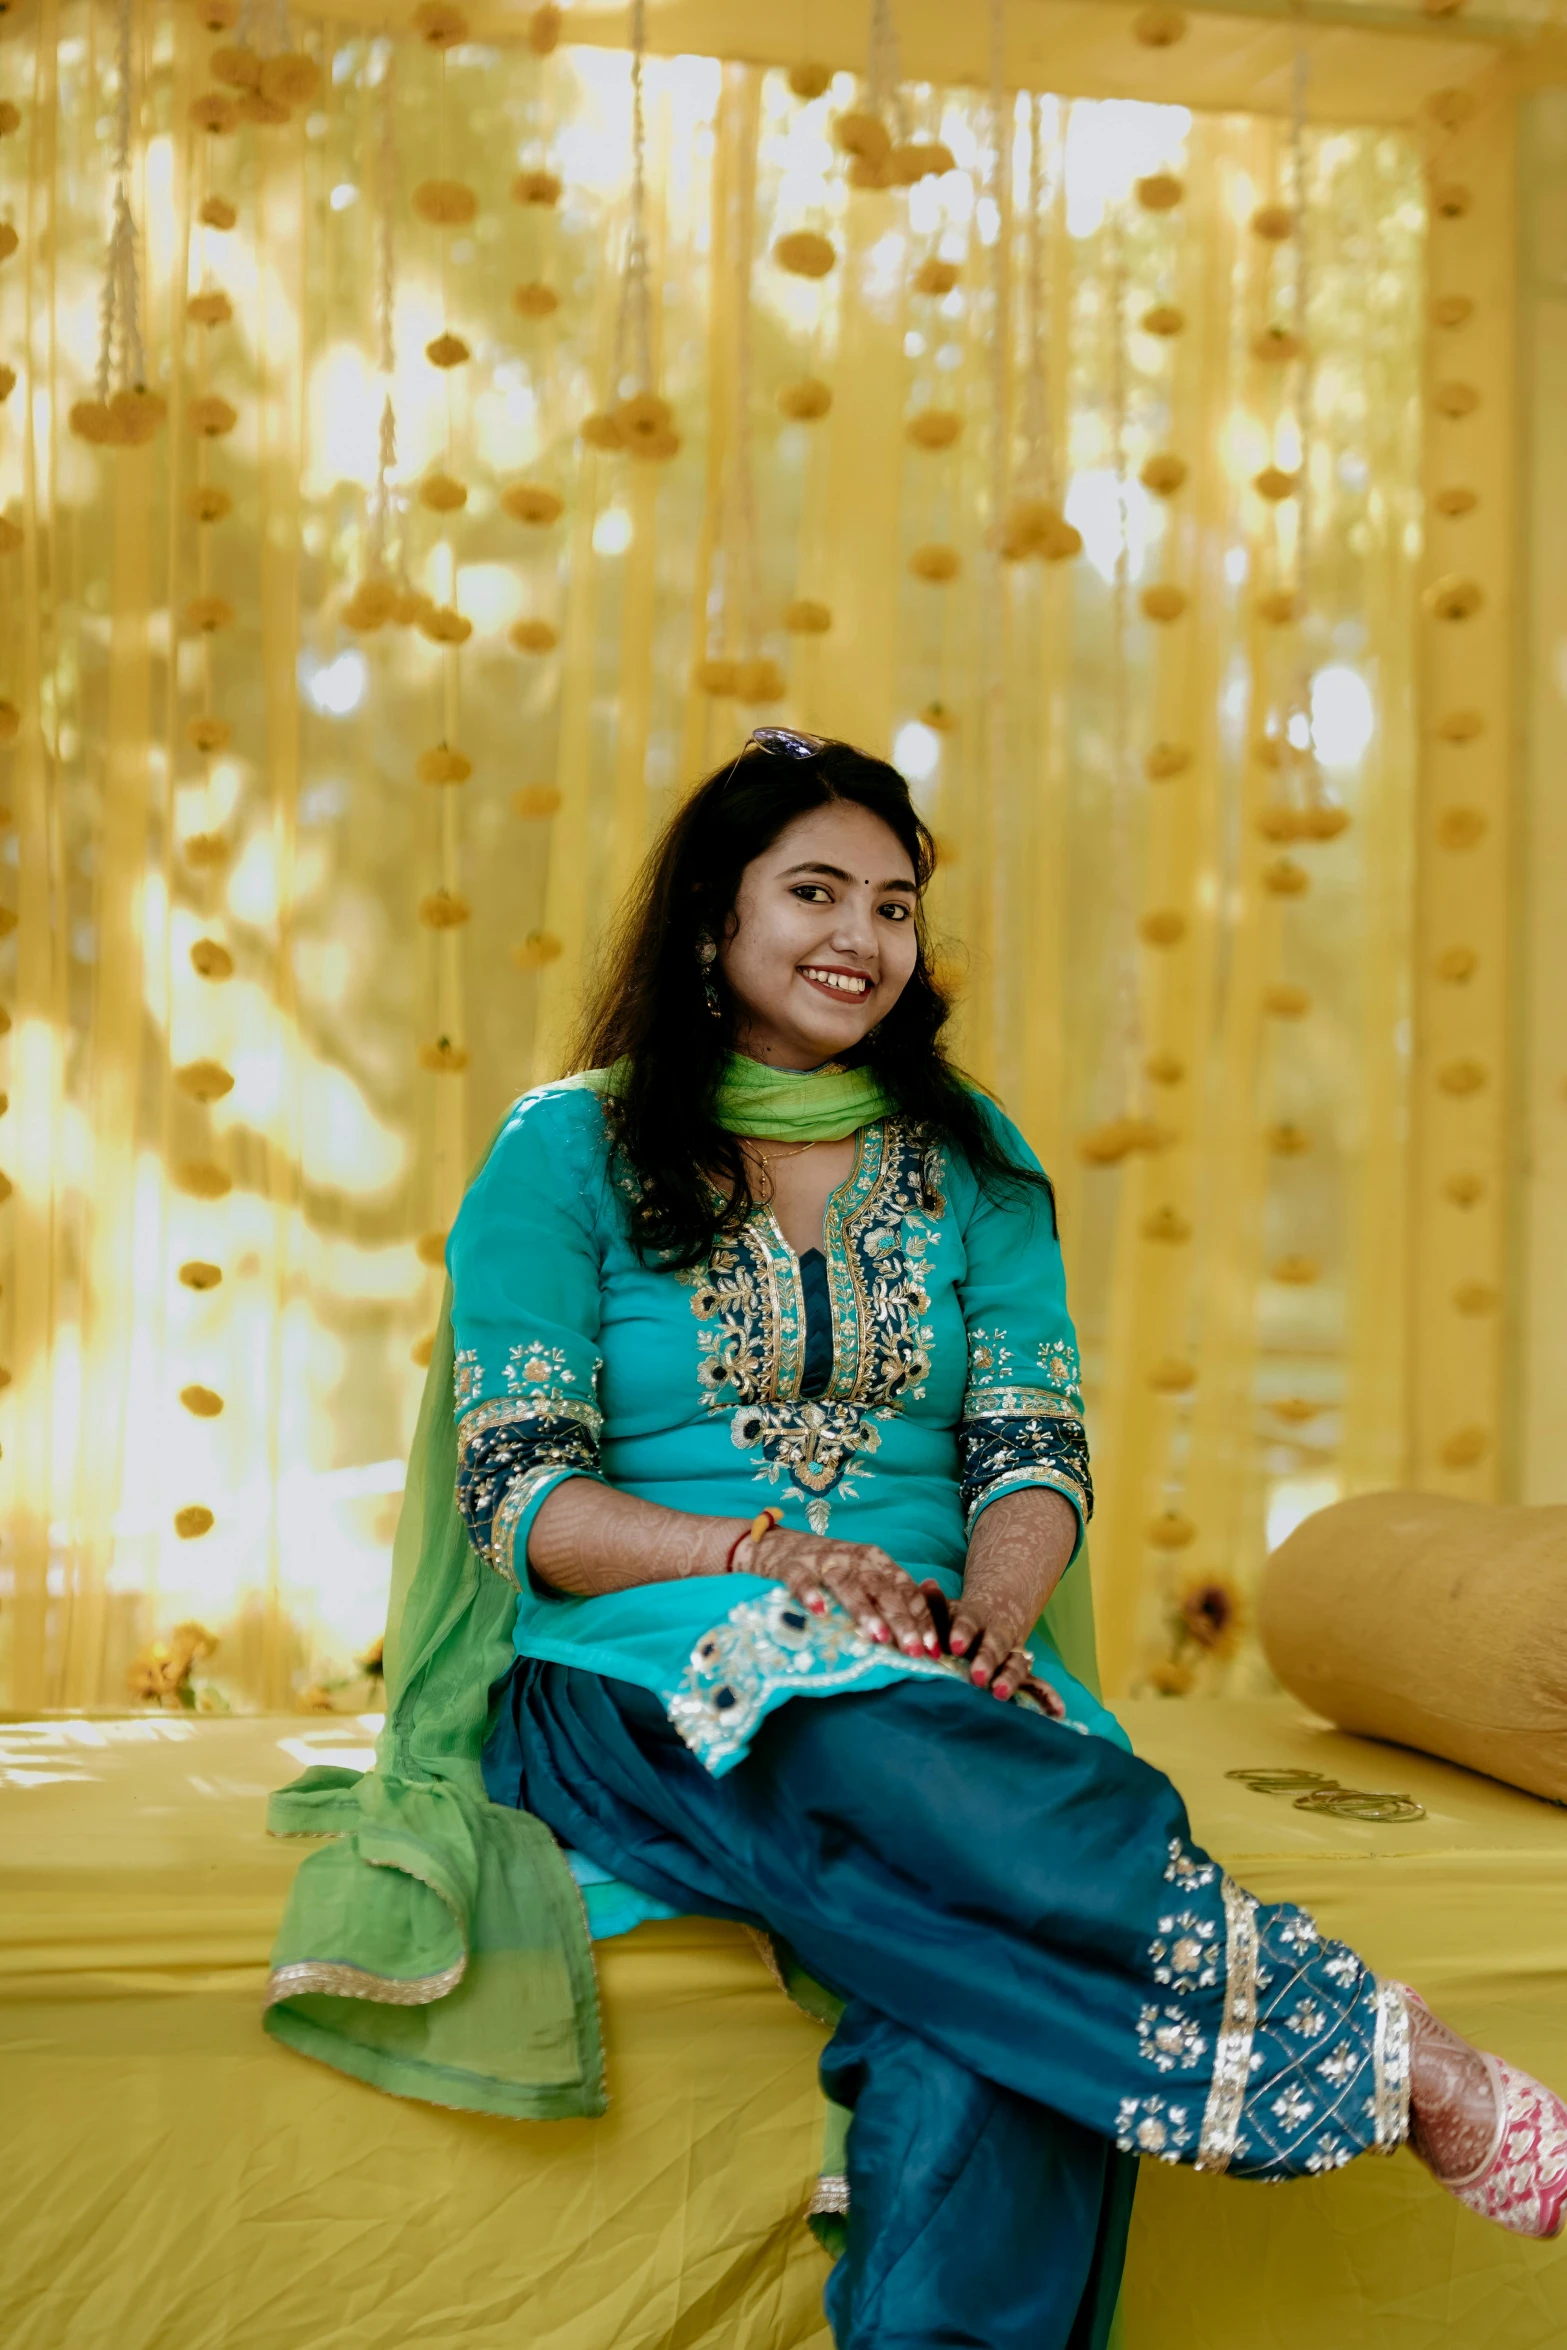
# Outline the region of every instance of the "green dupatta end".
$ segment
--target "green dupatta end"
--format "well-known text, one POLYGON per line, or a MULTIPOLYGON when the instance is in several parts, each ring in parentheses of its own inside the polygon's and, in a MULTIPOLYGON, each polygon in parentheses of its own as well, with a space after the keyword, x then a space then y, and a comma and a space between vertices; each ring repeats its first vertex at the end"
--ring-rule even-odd
POLYGON ((452 1410, 451 1292, 448 1282, 421 1408, 394 1551, 385 1658, 387 1714, 372 1773, 318 1766, 271 1798, 267 1824, 272 1834, 333 1839, 305 1860, 293 1883, 273 1958, 264 2028, 283 2043, 389 2092, 466 2110, 530 2119, 593 2116, 606 2107, 596 1981, 581 1897, 554 1837, 539 1819, 489 1802, 480 1769, 490 1689, 512 1665, 515 1593, 476 1556, 455 1503, 457 1445, 452 1410))

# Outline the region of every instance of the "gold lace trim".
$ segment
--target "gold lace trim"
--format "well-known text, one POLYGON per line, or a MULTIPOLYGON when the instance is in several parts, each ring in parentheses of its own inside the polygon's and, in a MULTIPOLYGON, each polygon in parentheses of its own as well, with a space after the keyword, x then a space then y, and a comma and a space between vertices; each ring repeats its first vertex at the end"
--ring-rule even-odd
POLYGON ((603 1414, 587 1399, 566 1395, 558 1387, 535 1389, 523 1395, 499 1397, 475 1406, 462 1413, 457 1422, 457 1440, 460 1465, 465 1465, 468 1451, 478 1438, 498 1427, 523 1424, 541 1420, 563 1420, 579 1425, 595 1440, 602 1434, 603 1414))
POLYGON ((970 1386, 965 1393, 961 1416, 966 1423, 978 1420, 1041 1417, 1080 1422, 1084 1414, 1069 1400, 1051 1389, 1019 1386, 970 1386))
POLYGON ((979 1511, 1006 1493, 1031 1488, 1044 1488, 1056 1491, 1075 1508, 1080 1519, 1085 1525, 1091 1511, 1085 1487, 1066 1470, 1054 1464, 1032 1462, 1024 1466, 1002 1472, 979 1490, 968 1508, 965 1524, 971 1532, 979 1511))
POLYGON ((1257 2020, 1257 1980, 1259 1956, 1256 1900, 1225 1875, 1221 1881, 1226 1921, 1226 1983, 1223 2020, 1217 2039, 1213 2072, 1194 2168, 1221 2174, 1232 2160, 1242 2115, 1257 2020))
POLYGON ((1410 2110, 1410 2029, 1407 1994, 1402 1983, 1378 1977, 1373 2053, 1374 2057, 1373 2115, 1375 2131, 1374 2151, 1390 2154, 1405 2142, 1409 2132, 1410 2110))
POLYGON ((849 2183, 846 2174, 824 2174, 819 2177, 808 2206, 808 2216, 845 2215, 850 2211, 849 2183))
POLYGON ((771 1935, 759 1928, 746 1926, 744 1930, 776 1987, 788 1997, 788 1986, 778 1959, 771 1935))
POLYGON ((466 1954, 440 1973, 413 1979, 389 1978, 350 1964, 320 1961, 294 1962, 272 1969, 264 2005, 270 2006, 308 1992, 358 1998, 394 2006, 414 2006, 434 2003, 455 1988, 466 1970, 466 1954))

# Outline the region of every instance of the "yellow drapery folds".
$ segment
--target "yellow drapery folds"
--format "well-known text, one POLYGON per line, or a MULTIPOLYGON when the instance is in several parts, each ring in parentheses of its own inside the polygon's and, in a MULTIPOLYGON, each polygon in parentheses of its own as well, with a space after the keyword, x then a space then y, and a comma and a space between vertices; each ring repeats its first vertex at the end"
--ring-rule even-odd
MULTIPOLYGON (((1494 1250, 1458 1267, 1436 1227, 1407 1267, 1399 1242, 1430 1115, 1410 1094, 1409 1017, 1424 997, 1431 811, 1417 815, 1414 664, 1423 618, 1421 463, 1435 367, 1422 301, 1431 124, 1360 129, 1024 92, 905 84, 896 171, 835 128, 866 105, 853 75, 648 58, 640 242, 630 239, 634 77, 624 51, 471 39, 458 8, 428 0, 392 36, 304 19, 251 53, 223 0, 137 11, 131 89, 146 372, 167 413, 137 446, 88 442, 65 422, 92 380, 109 194, 95 120, 117 95, 105 20, 78 0, 47 0, 0 44, 0 213, 18 233, 0 268, 0 482, 6 846, 4 1205, 1 1634, 17 1704, 114 1702, 138 1649, 191 1618, 221 1639, 193 1673, 202 1704, 371 1703, 355 1659, 373 1638, 439 1269, 467 1155, 517 1089, 550 1073, 617 898, 679 790, 765 719, 850 735, 904 765, 943 845, 932 909, 968 1061, 1014 1108, 1057 1177, 1103 1494, 1094 1561, 1111 1686, 1247 1685, 1246 1592, 1272 1523, 1438 1456, 1452 1490, 1489 1491, 1495 1446, 1455 1460, 1453 1434, 1495 1426, 1495 1392, 1471 1402, 1438 1292, 1500 1277, 1494 1250)), ((1477 290, 1507 276, 1501 202, 1464 221, 1477 290)), ((1475 120, 1475 190, 1502 186, 1508 117, 1475 120)), ((1498 459, 1506 405, 1491 395, 1469 432, 1498 459)))

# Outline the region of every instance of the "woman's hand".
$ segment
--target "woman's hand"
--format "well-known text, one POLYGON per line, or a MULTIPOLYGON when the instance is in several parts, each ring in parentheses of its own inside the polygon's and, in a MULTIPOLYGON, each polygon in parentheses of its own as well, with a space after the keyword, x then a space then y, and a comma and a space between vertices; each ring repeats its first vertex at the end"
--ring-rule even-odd
POLYGON ((1033 1653, 1020 1643, 1033 1618, 1020 1622, 1002 1600, 991 1606, 965 1592, 955 1603, 947 1600, 938 1583, 929 1580, 922 1586, 939 1629, 943 1630, 946 1653, 960 1657, 971 1654, 970 1678, 977 1686, 988 1686, 995 1697, 1003 1701, 1026 1691, 1052 1719, 1064 1719, 1065 1706, 1055 1689, 1035 1675, 1033 1653))
POLYGON ((873 1545, 841 1542, 777 1526, 759 1541, 741 1545, 734 1557, 735 1571, 759 1573, 782 1582, 795 1598, 814 1613, 825 1612, 828 1594, 851 1614, 861 1631, 875 1642, 898 1646, 908 1655, 939 1654, 942 1646, 925 1592, 886 1552, 873 1545))
POLYGON ((1053 1719, 1064 1718, 1065 1707, 1056 1692, 1034 1675, 1032 1655, 1022 1644, 1072 1556, 1078 1533, 1076 1513, 1060 1493, 1033 1487, 1002 1496, 981 1513, 970 1540, 962 1593, 952 1605, 946 1643, 949 1653, 970 1660, 971 1681, 1004 1699, 1025 1688, 1053 1719))

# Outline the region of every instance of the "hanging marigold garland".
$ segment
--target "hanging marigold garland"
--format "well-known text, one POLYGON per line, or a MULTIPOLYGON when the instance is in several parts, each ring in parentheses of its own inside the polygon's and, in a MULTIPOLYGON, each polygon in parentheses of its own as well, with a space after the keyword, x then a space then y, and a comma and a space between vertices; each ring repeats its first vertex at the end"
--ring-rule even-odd
MULTIPOLYGON (((755 182, 750 172, 740 172, 731 179, 727 233, 734 277, 729 306, 734 319, 735 344, 732 399, 724 430, 724 457, 715 523, 715 579, 707 601, 705 651, 696 664, 693 681, 704 694, 757 706, 783 699, 788 685, 780 663, 762 650, 765 634, 755 493, 752 417, 754 355, 752 269, 755 234, 755 182)), ((798 599, 788 609, 785 626, 792 635, 820 634, 831 623, 829 608, 810 599, 798 599)))
POLYGON ((908 104, 902 85, 899 51, 890 0, 871 0, 867 47, 867 66, 857 107, 838 116, 833 126, 835 141, 846 160, 849 186, 863 191, 912 186, 924 177, 941 174, 956 168, 950 149, 939 139, 917 139, 913 134, 908 104))
MULTIPOLYGON (((144 446, 167 417, 166 400, 149 387, 141 315, 139 237, 130 204, 133 98, 133 0, 118 0, 116 19, 116 99, 110 169, 109 231, 100 299, 99 345, 92 398, 73 403, 67 420, 73 435, 96 445, 120 448, 144 446)), ((13 250, 16 230, 7 228, 13 250)))
MULTIPOLYGON (((21 731, 21 713, 10 697, 0 698, 0 751, 8 750, 21 731)), ((21 528, 8 517, 0 516, 0 553, 14 553, 22 546, 21 528)), ((10 137, 21 127, 21 110, 10 100, 0 100, 0 138, 10 137)), ((0 405, 9 398, 17 381, 15 370, 0 364, 0 405)), ((11 907, 0 907, 0 936, 8 935, 18 927, 18 915, 11 907)), ((16 812, 7 796, 0 800, 0 828, 8 828, 16 822, 16 812)), ((0 1206, 12 1198, 14 1186, 10 1175, 0 1170, 0 1206)), ((0 1005, 0 1037, 9 1033, 12 1025, 9 1011, 0 1005)), ((9 1369, 0 1365, 0 1390, 10 1387, 12 1375, 9 1369)), ((10 1108, 9 1092, 0 1091, 0 1117, 10 1108)), ((13 252, 19 242, 13 229, 6 223, 13 252)), ((13 631, 9 640, 14 645, 18 639, 13 631)))
POLYGON ((1021 428, 1022 455, 1012 475, 1000 518, 999 552, 1010 562, 1035 558, 1050 562, 1068 560, 1082 552, 1082 534, 1066 519, 1054 423, 1050 371, 1053 336, 1053 277, 1047 260, 1052 218, 1064 195, 1064 146, 1058 135, 1054 185, 1047 183, 1044 167, 1044 99, 1036 92, 1029 101, 1029 173, 1026 233, 1026 335, 1021 428))
POLYGON ((585 418, 580 431, 587 446, 604 452, 623 452, 641 461, 664 462, 678 454, 681 444, 672 406, 659 392, 653 349, 651 271, 647 230, 645 82, 646 0, 630 0, 632 129, 629 207, 609 395, 602 407, 585 418))

